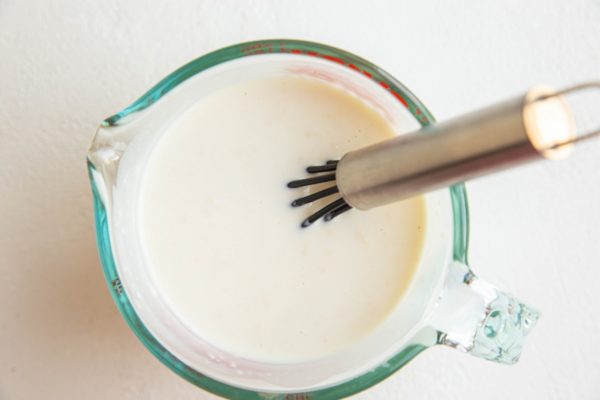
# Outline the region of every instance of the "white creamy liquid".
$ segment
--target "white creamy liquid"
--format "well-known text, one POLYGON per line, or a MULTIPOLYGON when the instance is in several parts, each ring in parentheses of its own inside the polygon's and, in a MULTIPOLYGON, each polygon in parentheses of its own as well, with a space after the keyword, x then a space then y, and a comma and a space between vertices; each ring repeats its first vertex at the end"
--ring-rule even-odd
POLYGON ((145 170, 139 201, 141 238, 148 267, 162 295, 181 321, 207 341, 240 357, 279 362, 299 361, 319 357, 341 349, 366 336, 381 324, 400 300, 410 281, 420 257, 425 227, 425 203, 421 197, 366 212, 352 210, 328 223, 320 221, 308 228, 300 228, 301 221, 321 206, 337 198, 332 196, 311 206, 291 208, 291 201, 308 193, 308 189, 287 189, 287 181, 307 176, 304 167, 342 156, 346 152, 390 137, 395 134, 381 115, 356 97, 336 87, 306 78, 281 77, 249 81, 216 92, 199 101, 181 116, 162 136, 153 150, 145 170))

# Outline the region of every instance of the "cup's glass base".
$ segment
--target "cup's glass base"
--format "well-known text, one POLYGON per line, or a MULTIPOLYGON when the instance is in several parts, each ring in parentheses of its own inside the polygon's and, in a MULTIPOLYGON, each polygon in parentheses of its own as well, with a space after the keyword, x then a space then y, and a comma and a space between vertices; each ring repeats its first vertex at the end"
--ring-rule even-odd
MULTIPOLYGON (((113 299, 132 330, 151 352, 166 365, 179 375, 202 388, 227 398, 262 399, 301 399, 316 398, 335 399, 348 396, 369 387, 385 378, 400 368, 422 351, 437 342, 437 332, 430 328, 422 327, 411 333, 411 338, 385 360, 367 370, 317 385, 280 385, 252 391, 251 380, 238 379, 239 385, 228 379, 215 379, 215 373, 210 377, 200 372, 201 368, 190 366, 198 363, 189 361, 194 357, 173 350, 164 344, 171 340, 166 336, 160 337, 155 329, 151 329, 148 317, 141 317, 140 312, 142 306, 138 299, 130 297, 133 290, 117 264, 111 240, 112 204, 119 165, 124 150, 123 145, 129 143, 137 133, 134 122, 140 115, 150 112, 153 104, 187 80, 216 66, 247 57, 258 60, 264 55, 281 54, 308 57, 343 68, 352 74, 358 74, 363 79, 367 78, 389 94, 386 98, 398 105, 415 119, 417 126, 425 126, 433 122, 433 117, 414 95, 387 73, 369 62, 341 50, 314 43, 288 40, 269 40, 235 45, 203 56, 182 67, 164 79, 138 100, 122 111, 106 119, 94 139, 88 155, 88 164, 94 199, 97 240, 101 260, 113 299)), ((466 257, 467 231, 467 207, 465 191, 461 184, 450 189, 453 215, 453 253, 455 259, 464 262, 466 257)))

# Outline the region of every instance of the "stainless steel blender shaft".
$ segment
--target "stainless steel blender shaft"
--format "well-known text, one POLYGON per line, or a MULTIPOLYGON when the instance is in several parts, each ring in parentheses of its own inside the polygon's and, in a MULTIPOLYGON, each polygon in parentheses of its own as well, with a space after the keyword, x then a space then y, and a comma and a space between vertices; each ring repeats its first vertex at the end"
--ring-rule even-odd
MULTIPOLYGON (((405 135, 345 154, 339 162, 336 172, 336 181, 341 195, 350 206, 363 210, 369 209, 497 171, 546 156, 532 135, 532 122, 527 107, 540 99, 539 94, 531 91, 524 95, 484 109, 405 135)), ((559 94, 544 93, 545 99, 559 94)))

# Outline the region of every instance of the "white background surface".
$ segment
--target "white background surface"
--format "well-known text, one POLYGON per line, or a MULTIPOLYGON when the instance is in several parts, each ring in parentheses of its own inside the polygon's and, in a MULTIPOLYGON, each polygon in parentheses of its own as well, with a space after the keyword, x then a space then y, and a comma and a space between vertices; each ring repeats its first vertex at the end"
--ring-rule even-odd
MULTIPOLYGON (((205 399, 214 398, 174 375, 151 356, 128 329, 111 301, 102 276, 94 243, 91 199, 84 162, 86 147, 99 121, 124 107, 176 67, 208 51, 237 42, 268 37, 291 37, 325 42, 360 54, 391 72, 419 96, 440 120, 510 96, 540 82, 558 86, 589 78, 600 79, 600 2, 596 1, 317 1, 44 1, 1 0, 0 5, 0 321, 0 399, 205 399)), ((470 261, 479 275, 542 310, 544 315, 529 339, 520 363, 509 368, 442 348, 430 349, 388 380, 356 397, 360 399, 600 399, 600 346, 598 340, 600 317, 595 308, 600 303, 600 143, 596 143, 564 162, 538 164, 468 184, 472 222, 470 261)))

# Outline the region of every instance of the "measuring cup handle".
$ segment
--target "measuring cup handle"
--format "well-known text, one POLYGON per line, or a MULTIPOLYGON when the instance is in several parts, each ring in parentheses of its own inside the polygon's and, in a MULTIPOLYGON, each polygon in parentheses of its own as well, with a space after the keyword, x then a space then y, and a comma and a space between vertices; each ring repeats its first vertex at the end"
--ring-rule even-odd
POLYGON ((430 325, 438 331, 438 344, 446 345, 481 358, 506 364, 512 364, 518 361, 522 351, 524 340, 536 323, 540 315, 538 312, 476 277, 467 265, 453 261, 449 267, 449 272, 441 295, 430 319, 430 325))

